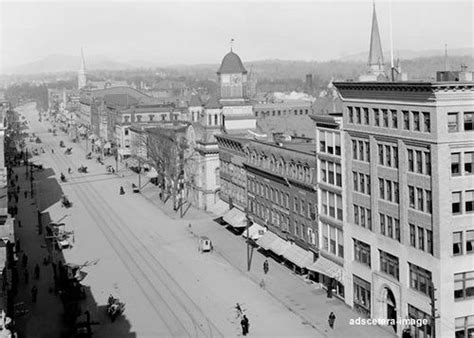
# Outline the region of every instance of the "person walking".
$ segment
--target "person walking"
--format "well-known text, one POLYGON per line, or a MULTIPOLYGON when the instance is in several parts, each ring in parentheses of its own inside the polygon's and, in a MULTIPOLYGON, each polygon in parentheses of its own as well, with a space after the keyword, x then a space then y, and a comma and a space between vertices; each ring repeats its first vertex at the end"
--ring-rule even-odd
POLYGON ((26 268, 28 261, 28 256, 24 253, 22 257, 22 265, 25 269, 26 268))
POLYGON ((33 303, 36 303, 37 298, 38 290, 36 286, 33 286, 31 290, 32 300, 33 303))
POLYGON ((267 274, 269 270, 269 263, 267 259, 266 259, 263 264, 263 269, 265 274, 267 274))
POLYGON ((241 321, 242 335, 245 336, 249 333, 249 321, 245 314, 243 316, 241 321))
POLYGON ((328 319, 328 322, 331 329, 334 329, 334 324, 336 317, 334 313, 332 312, 331 312, 328 319))
POLYGON ((28 269, 25 269, 24 274, 25 285, 26 284, 30 283, 29 282, 29 274, 28 269))
POLYGON ((21 248, 20 239, 17 239, 15 245, 16 243, 16 251, 17 253, 21 251, 21 248))
POLYGON ((18 182, 18 175, 16 173, 15 177, 15 181, 18 182))
POLYGON ((28 193, 28 192, 26 189, 24 192, 24 197, 26 200, 28 193))

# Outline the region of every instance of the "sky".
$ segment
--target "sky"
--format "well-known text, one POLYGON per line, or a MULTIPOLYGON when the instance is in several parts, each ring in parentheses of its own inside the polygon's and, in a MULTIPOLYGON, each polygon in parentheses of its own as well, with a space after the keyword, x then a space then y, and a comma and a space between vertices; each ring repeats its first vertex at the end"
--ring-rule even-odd
MULTIPOLYGON (((348 1, 225 1, 119 1, 67 1, 55 2, 38 0, 29 2, 0 0, 0 70, 38 60, 52 54, 79 55, 82 46, 86 55, 101 55, 118 62, 128 63, 137 59, 164 65, 178 64, 219 63, 230 47, 230 40, 234 39, 233 48, 245 62, 266 59, 309 60, 325 61, 368 50, 372 15, 372 0, 348 1)), ((429 49, 443 49, 446 43, 451 48, 464 48, 473 46, 473 2, 468 0, 427 1, 423 0, 380 0, 375 2, 383 50, 388 52, 390 44, 390 6, 392 10, 392 20, 394 49, 424 50, 429 49)))

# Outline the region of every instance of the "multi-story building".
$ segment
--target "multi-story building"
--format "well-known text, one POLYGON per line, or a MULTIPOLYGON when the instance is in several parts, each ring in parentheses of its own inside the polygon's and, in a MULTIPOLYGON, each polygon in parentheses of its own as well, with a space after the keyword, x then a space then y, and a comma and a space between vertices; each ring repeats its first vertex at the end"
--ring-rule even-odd
POLYGON ((246 159, 244 163, 244 167, 247 173, 247 212, 250 219, 259 225, 265 227, 269 230, 257 243, 262 247, 284 258, 297 272, 302 272, 313 263, 318 247, 318 230, 316 220, 316 204, 315 146, 311 139, 293 139, 288 142, 282 138, 272 142, 253 140, 248 143, 245 149, 246 159))
MULTIPOLYGON (((409 327, 413 336, 469 337, 474 330, 474 267, 472 257, 474 238, 474 181, 472 176, 474 156, 474 82, 340 82, 335 84, 343 101, 343 123, 341 144, 343 149, 343 174, 348 178, 343 186, 344 224, 344 283, 346 304, 362 309, 371 318, 403 318, 428 319, 427 325, 409 327)), ((390 329, 400 336, 404 327, 395 323, 390 329)))
MULTIPOLYGON (((329 290, 336 290, 335 294, 341 298, 345 298, 344 270, 345 245, 344 223, 347 216, 344 211, 343 196, 343 188, 346 181, 343 169, 343 153, 341 129, 342 117, 340 113, 328 115, 315 115, 311 117, 316 125, 316 144, 317 170, 316 174, 317 188, 318 229, 319 237, 319 258, 310 269, 315 272, 313 279, 321 283, 329 290)), ((366 176, 361 176, 361 182, 364 192, 370 179, 366 176)))
POLYGON ((245 154, 246 144, 251 141, 247 138, 223 134, 216 136, 219 150, 220 190, 219 197, 231 207, 236 207, 243 211, 244 211, 247 206, 247 175, 244 167, 244 163, 246 159, 246 152, 245 154))
POLYGON ((258 103, 254 104, 253 109, 254 114, 256 118, 261 118, 278 117, 289 116, 308 115, 312 114, 312 101, 294 100, 292 101, 278 102, 262 103, 258 103))

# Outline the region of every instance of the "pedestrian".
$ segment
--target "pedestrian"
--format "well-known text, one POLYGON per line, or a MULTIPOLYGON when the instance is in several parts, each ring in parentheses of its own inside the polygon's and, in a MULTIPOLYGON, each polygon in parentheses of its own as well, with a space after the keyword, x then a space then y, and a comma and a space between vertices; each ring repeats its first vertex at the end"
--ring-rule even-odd
POLYGON ((54 149, 52 149, 52 154, 54 154, 54 149))
POLYGON ((24 193, 24 198, 26 199, 28 194, 27 190, 25 190, 24 193))
POLYGON ((17 204, 19 199, 17 194, 15 194, 15 201, 17 204))
POLYGON ((121 186, 120 189, 120 195, 126 194, 125 193, 123 186, 121 186))
POLYGON ((20 191, 20 186, 18 185, 16 190, 17 192, 18 195, 20 191))
POLYGON ((36 286, 33 286, 31 290, 32 300, 33 303, 36 303, 37 298, 38 290, 36 286))
POLYGON ((34 269, 34 271, 35 279, 39 279, 40 275, 40 269, 38 264, 37 263, 34 269))
POLYGON ((18 181, 18 175, 16 173, 15 177, 15 181, 18 181))
POLYGON ((56 263, 52 262, 53 274, 54 277, 56 277, 57 272, 56 268, 57 270, 56 265, 56 263))
POLYGON ((249 321, 245 314, 243 316, 241 322, 242 331, 242 335, 245 336, 249 333, 249 321))
POLYGON ((16 242, 16 253, 20 252, 21 250, 20 239, 17 239, 16 242))
POLYGON ((334 324, 336 317, 334 313, 332 311, 329 316, 328 322, 331 329, 335 328, 334 327, 334 324))
POLYGON ((267 274, 269 270, 269 263, 267 259, 266 259, 263 264, 263 269, 265 274, 267 274))
POLYGON ((22 226, 21 222, 22 221, 18 220, 18 227, 20 227, 21 229, 22 226))
POLYGON ((30 283, 29 282, 29 274, 28 269, 25 269, 24 274, 25 285, 26 284, 30 283))

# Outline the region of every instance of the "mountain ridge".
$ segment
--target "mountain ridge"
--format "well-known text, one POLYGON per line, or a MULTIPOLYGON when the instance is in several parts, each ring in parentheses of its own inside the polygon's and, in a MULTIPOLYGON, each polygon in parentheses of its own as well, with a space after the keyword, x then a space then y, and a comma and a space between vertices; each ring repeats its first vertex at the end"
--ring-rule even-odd
MULTIPOLYGON (((66 72, 70 72, 77 71, 80 66, 80 57, 63 54, 51 54, 46 57, 36 61, 25 64, 7 68, 2 75, 19 75, 49 73, 66 72)), ((211 63, 189 64, 161 64, 155 61, 137 60, 124 62, 115 60, 106 56, 96 55, 91 55, 86 58, 86 70, 117 70, 143 68, 161 68, 192 67, 214 67, 219 62, 211 63)), ((361 52, 334 59, 325 61, 311 60, 293 60, 269 59, 249 61, 243 63, 247 65, 260 64, 270 62, 280 62, 284 63, 291 62, 323 63, 338 62, 365 62, 368 56, 368 52, 361 52)), ((394 57, 404 60, 408 60, 421 57, 436 56, 444 56, 444 50, 439 49, 414 51, 412 50, 401 50, 396 52, 394 57)), ((457 48, 448 50, 448 57, 453 56, 474 56, 474 48, 457 48)), ((389 64, 389 56, 385 55, 385 63, 389 64)))

